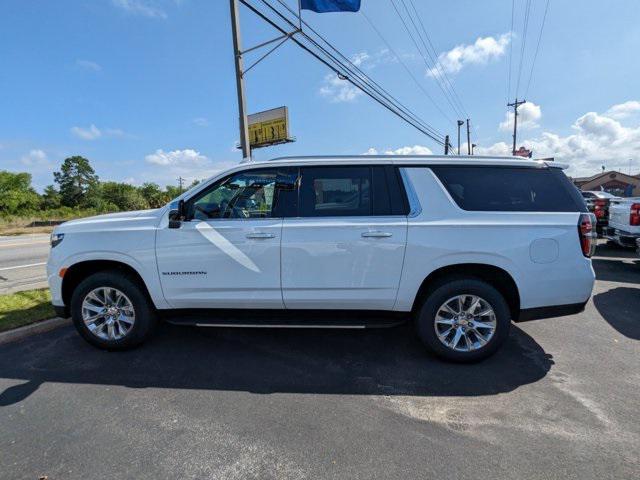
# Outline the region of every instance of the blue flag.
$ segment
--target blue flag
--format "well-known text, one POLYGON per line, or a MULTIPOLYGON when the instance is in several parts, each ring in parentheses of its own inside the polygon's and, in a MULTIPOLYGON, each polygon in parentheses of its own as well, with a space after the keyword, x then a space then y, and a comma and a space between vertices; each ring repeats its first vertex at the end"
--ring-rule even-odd
POLYGON ((348 12, 357 12, 360 8, 361 0, 300 0, 302 9, 311 10, 318 13, 347 11, 348 12))

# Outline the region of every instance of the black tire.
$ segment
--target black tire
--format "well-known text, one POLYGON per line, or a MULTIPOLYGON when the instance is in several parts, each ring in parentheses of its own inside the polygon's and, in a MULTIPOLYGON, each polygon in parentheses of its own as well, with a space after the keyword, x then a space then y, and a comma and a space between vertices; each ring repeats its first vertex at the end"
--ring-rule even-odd
POLYGON ((491 285, 479 279, 471 277, 451 277, 438 283, 428 295, 418 312, 415 320, 418 335, 427 348, 439 357, 451 361, 465 363, 476 362, 486 358, 493 354, 508 337, 511 321, 511 314, 507 303, 501 293, 491 285), (437 336, 435 325, 436 315, 441 306, 448 300, 458 295, 476 295, 489 303, 494 312, 496 320, 495 332, 485 345, 470 351, 458 351, 444 345, 437 336))
POLYGON ((151 334, 157 322, 157 314, 143 286, 141 286, 137 278, 125 272, 117 270, 110 270, 95 273, 82 281, 75 289, 72 295, 70 309, 73 322, 80 335, 89 343, 99 348, 109 350, 123 350, 135 347, 147 339, 151 334), (82 313, 82 305, 86 296, 95 289, 102 287, 114 288, 125 294, 132 303, 135 316, 135 320, 132 327, 123 338, 116 340, 102 339, 92 333, 83 320, 82 313))

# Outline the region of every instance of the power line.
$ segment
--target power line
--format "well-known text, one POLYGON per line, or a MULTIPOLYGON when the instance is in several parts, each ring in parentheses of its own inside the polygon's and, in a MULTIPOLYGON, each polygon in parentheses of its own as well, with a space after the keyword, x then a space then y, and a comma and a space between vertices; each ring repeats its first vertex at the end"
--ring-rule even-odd
POLYGON ((516 87, 516 97, 518 96, 521 77, 522 69, 524 63, 524 59, 525 53, 528 28, 530 14, 531 4, 531 0, 527 0, 524 17, 523 32, 522 37, 520 57, 516 87))
POLYGON ((509 52, 508 73, 507 88, 507 92, 506 103, 508 103, 511 95, 511 85, 512 63, 513 44, 514 34, 514 22, 515 4, 515 0, 512 0, 511 17, 510 35, 509 52))
MULTIPOLYGON (((444 137, 438 132, 419 118, 360 70, 322 36, 316 33, 328 45, 351 65, 351 67, 338 59, 307 34, 303 32, 298 32, 301 38, 291 37, 293 42, 332 70, 341 78, 345 79, 400 118, 416 128, 440 145, 444 145, 444 137), (312 45, 305 45, 302 40, 305 40, 312 45), (314 51, 314 48, 320 51, 314 51)), ((283 34, 288 32, 247 0, 240 0, 240 2, 261 18, 283 34)), ((268 8, 291 26, 297 29, 298 27, 266 0, 261 0, 268 8)))
MULTIPOLYGON (((378 92, 382 91, 385 95, 389 97, 423 124, 435 135, 444 138, 444 136, 428 124, 420 119, 386 90, 374 80, 370 77, 334 46, 323 36, 310 25, 298 17, 298 13, 292 9, 282 0, 275 0, 299 21, 299 25, 303 25, 306 29, 314 34, 344 61, 341 61, 319 44, 304 31, 299 32, 301 35, 311 42, 325 54, 331 58, 333 62, 347 69, 351 74, 355 74, 362 81, 368 85, 373 84, 377 88, 378 92), (348 67, 344 62, 348 63, 348 67)), ((260 0, 281 18, 291 25, 293 25, 292 21, 288 19, 280 12, 264 0, 260 0)), ((438 105, 430 98, 438 109, 438 105)))
MULTIPOLYGON (((357 78, 357 81, 374 90, 375 93, 390 101, 395 102, 402 110, 434 135, 443 138, 445 137, 431 126, 422 120, 374 80, 370 77, 349 59, 318 32, 305 22, 299 19, 301 25, 303 25, 316 36, 342 59, 342 61, 321 45, 304 31, 299 32, 301 36, 311 43, 329 57, 332 62, 341 68, 346 69, 349 73, 357 78)), ((290 25, 295 26, 293 22, 265 0, 261 0, 267 7, 290 25)), ((297 12, 293 11, 288 5, 281 0, 276 1, 293 15, 297 17, 297 12)), ((343 74, 354 85, 367 93, 365 88, 354 84, 353 79, 343 74)))
MULTIPOLYGON (((390 0, 390 1, 398 17, 401 21, 406 31, 417 50, 423 60, 428 71, 433 71, 434 67, 430 64, 415 38, 415 37, 409 28, 404 18, 398 9, 394 1, 395 0, 390 0)), ((445 98, 454 111, 455 115, 459 117, 464 115, 455 105, 449 97, 444 89, 438 80, 436 78, 436 83, 442 91, 445 96, 445 98)), ((413 21, 410 16, 409 17, 411 21, 413 21)), ((419 34, 419 31, 416 32, 419 34)), ((414 25, 415 28, 415 22, 414 25)))
POLYGON ((407 73, 430 101, 448 122, 452 121, 446 113, 441 108, 425 88, 417 79, 406 64, 389 43, 379 30, 362 10, 360 10, 360 14, 363 16, 370 26, 383 42, 396 59, 403 67, 407 73))
POLYGON ((534 56, 532 62, 530 73, 525 92, 525 97, 527 96, 531 83, 535 66, 541 43, 542 36, 549 7, 550 1, 551 0, 547 0, 546 4, 539 33, 535 51, 534 56))
MULTIPOLYGON (((413 0, 408 0, 425 37, 433 55, 431 57, 434 63, 435 67, 438 71, 441 79, 444 79, 444 83, 463 113, 468 114, 459 96, 445 70, 438 60, 438 55, 430 36, 418 11, 413 0)), ((429 49, 421 37, 423 43, 428 52, 429 49)), ((406 0, 401 0, 408 13, 408 10, 404 2, 406 0)))

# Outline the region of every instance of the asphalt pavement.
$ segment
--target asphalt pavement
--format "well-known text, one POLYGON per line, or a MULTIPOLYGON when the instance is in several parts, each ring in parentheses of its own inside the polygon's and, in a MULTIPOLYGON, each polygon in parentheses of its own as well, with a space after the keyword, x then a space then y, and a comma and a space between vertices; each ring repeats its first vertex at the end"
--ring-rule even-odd
POLYGON ((476 366, 444 363, 427 354, 408 327, 361 331, 198 329, 163 325, 152 340, 136 350, 121 353, 100 351, 88 345, 69 327, 0 347, 0 478, 5 479, 99 479, 103 478, 294 479, 364 478, 369 479, 632 479, 640 473, 640 262, 633 253, 603 247, 593 262, 598 276, 593 299, 582 314, 515 325, 503 350, 476 366))
POLYGON ((46 275, 46 264, 49 251, 49 234, 30 234, 17 236, 0 236, 0 294, 36 288, 43 288, 47 286, 46 275))

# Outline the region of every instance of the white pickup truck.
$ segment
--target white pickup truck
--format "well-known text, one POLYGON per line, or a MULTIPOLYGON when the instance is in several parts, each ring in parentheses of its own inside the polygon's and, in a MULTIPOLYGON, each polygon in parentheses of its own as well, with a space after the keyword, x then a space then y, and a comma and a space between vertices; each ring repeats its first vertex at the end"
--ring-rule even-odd
POLYGON ((608 225, 603 232, 604 237, 622 246, 635 248, 640 237, 640 197, 632 197, 628 198, 619 198, 611 200, 609 208, 609 220, 608 225))
POLYGON ((439 356, 456 361, 476 361, 493 353, 507 338, 511 321, 566 315, 581 311, 591 295, 594 278, 590 257, 594 251, 595 218, 557 164, 516 158, 364 156, 288 158, 239 165, 206 180, 160 210, 118 213, 68 222, 54 229, 47 271, 53 304, 60 315, 71 315, 80 334, 95 346, 114 350, 132 347, 148 338, 158 318, 181 325, 240 327, 355 328, 392 325, 405 320, 412 320, 423 343, 439 356))

